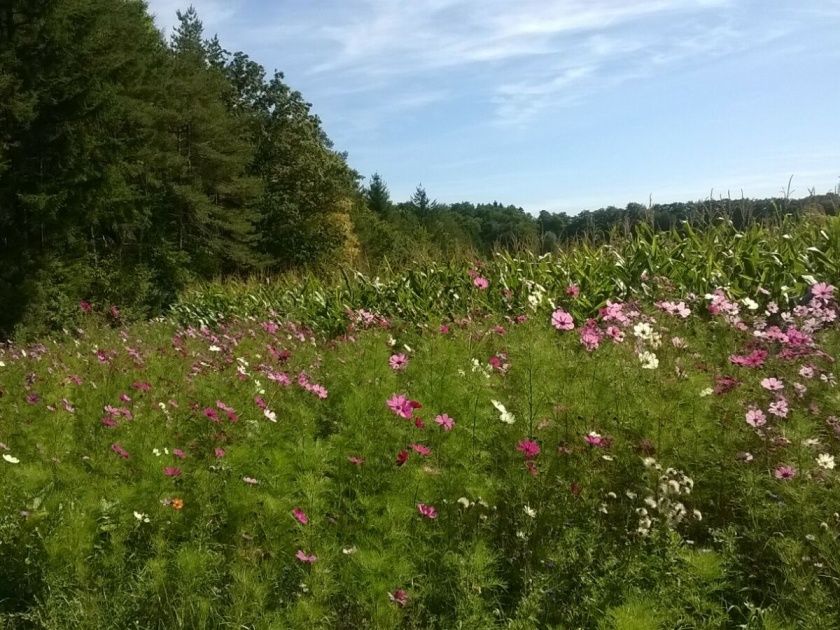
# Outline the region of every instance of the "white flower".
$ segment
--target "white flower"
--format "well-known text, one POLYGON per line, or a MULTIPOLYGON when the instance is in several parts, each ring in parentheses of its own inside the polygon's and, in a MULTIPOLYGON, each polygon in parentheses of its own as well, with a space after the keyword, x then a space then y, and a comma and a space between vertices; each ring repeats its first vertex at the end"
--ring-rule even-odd
POLYGON ((820 445, 820 442, 818 438, 810 438, 803 440, 802 444, 807 447, 815 447, 820 445))
POLYGON ((357 549, 354 545, 350 547, 342 548, 342 553, 346 555, 351 555, 355 553, 356 553, 357 549))
POLYGON ((405 344, 404 343, 403 347, 406 352, 410 354, 414 353, 413 352, 412 348, 405 344))
POLYGON ((7 365, 2 361, 0 361, 0 368, 4 367, 7 365))
POLYGON ((468 498, 464 497, 460 497, 457 501, 460 505, 462 505, 465 509, 470 507, 471 503, 468 498))
POLYGON ((214 345, 212 345, 209 347, 209 351, 214 352, 221 352, 222 349, 218 346, 214 345))
POLYGON ((708 387, 700 391, 700 397, 705 397, 709 396, 714 393, 712 392, 714 391, 712 387, 708 387))
POLYGON ((161 452, 158 448, 154 448, 152 452, 156 457, 160 457, 161 456, 161 452))
POLYGON ((140 512, 134 511, 133 514, 136 519, 141 522, 149 523, 150 521, 149 517, 145 514, 140 512))
POLYGON ((644 369, 656 369, 659 365, 659 361, 656 355, 652 352, 648 351, 643 351, 638 356, 641 363, 641 367, 644 369))
POLYGON ((269 421, 273 422, 277 422, 277 420, 276 413, 271 410, 267 408, 263 411, 264 415, 269 421))
POLYGON ((748 297, 746 297, 741 300, 741 303, 749 309, 749 310, 754 311, 758 309, 759 307, 758 303, 748 297))
POLYGON ((393 336, 390 336, 387 342, 387 344, 388 346, 393 348, 396 345, 397 341, 393 336))
POLYGON ((828 470, 833 470, 835 467, 835 458, 831 455, 827 453, 822 453, 817 458, 817 464, 822 468, 828 470))
POLYGON ((697 509, 693 509, 693 514, 694 518, 698 521, 702 521, 702 513, 697 509))
POLYGON ((515 421, 515 416, 507 410, 503 404, 495 400, 491 400, 491 404, 497 409, 500 414, 500 419, 503 423, 508 424, 513 424, 515 421))
POLYGON ((18 464, 20 460, 17 458, 11 455, 7 454, 3 454, 2 458, 7 462, 11 464, 18 464))
POLYGON ((646 457, 642 459, 643 463, 646 468, 649 468, 653 467, 657 465, 655 458, 651 457, 646 457))
POLYGON ((524 508, 524 512, 531 518, 535 518, 537 514, 536 510, 525 504, 524 508))
POLYGON ((517 531, 516 534, 517 538, 523 539, 523 541, 526 537, 526 533, 523 531, 517 531))

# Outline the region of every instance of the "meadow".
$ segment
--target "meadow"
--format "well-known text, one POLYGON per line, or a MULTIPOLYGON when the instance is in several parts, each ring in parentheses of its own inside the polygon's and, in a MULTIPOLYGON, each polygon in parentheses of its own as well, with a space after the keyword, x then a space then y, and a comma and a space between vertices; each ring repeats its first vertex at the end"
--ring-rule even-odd
POLYGON ((329 280, 312 276, 210 284, 187 291, 164 318, 124 324, 118 305, 81 303, 66 331, 34 342, 0 345, 0 627, 7 628, 793 628, 840 628, 840 390, 837 385, 840 218, 812 217, 737 230, 725 220, 700 231, 686 226, 663 233, 644 229, 602 245, 584 244, 546 256, 502 254, 483 261, 432 263, 373 276, 345 269, 329 280))

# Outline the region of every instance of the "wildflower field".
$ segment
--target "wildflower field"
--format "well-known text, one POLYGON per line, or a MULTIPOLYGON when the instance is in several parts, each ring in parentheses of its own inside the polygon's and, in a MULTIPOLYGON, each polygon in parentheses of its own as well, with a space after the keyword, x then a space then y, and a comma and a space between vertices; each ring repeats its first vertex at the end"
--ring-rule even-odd
POLYGON ((0 627, 5 628, 835 628, 840 627, 840 394, 837 383, 840 222, 824 218, 738 231, 727 225, 701 233, 641 234, 624 242, 539 257, 502 256, 472 264, 430 266, 379 280, 348 272, 334 283, 213 285, 187 294, 165 319, 123 325, 118 305, 79 304, 78 328, 34 343, 0 345, 0 627))

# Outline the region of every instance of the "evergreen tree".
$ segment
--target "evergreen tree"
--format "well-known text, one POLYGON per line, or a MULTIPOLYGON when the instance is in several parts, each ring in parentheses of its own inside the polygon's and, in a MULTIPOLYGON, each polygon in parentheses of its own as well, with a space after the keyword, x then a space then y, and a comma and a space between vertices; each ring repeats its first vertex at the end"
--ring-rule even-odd
POLYGON ((387 215, 391 207, 391 203, 389 191, 386 185, 378 173, 375 173, 371 176, 369 185, 365 192, 365 198, 369 209, 377 215, 382 216, 387 215))

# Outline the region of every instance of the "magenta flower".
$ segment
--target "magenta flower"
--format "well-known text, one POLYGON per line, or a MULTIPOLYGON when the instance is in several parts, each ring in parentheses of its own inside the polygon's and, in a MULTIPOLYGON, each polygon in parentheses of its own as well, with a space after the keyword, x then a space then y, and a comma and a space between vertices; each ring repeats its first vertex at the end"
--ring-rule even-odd
POLYGON ((309 518, 305 512, 299 508, 295 507, 292 511, 294 517, 300 524, 307 525, 309 522, 309 518))
POLYGON ((389 361, 389 365, 392 370, 397 371, 402 371, 407 367, 408 363, 408 357, 403 353, 399 353, 390 356, 389 361))
POLYGON ((309 555, 302 550, 298 550, 294 556, 302 563, 307 564, 314 564, 318 560, 317 556, 313 554, 309 555))
POLYGON ((476 276, 473 280, 473 285, 477 288, 481 290, 486 290, 489 286, 489 281, 482 276, 476 276))
POLYGON ((774 474, 775 478, 782 480, 787 480, 791 479, 795 477, 797 473, 796 469, 792 466, 786 465, 780 465, 775 469, 774 474))
POLYGON ((420 455, 425 457, 431 455, 431 449, 424 445, 419 443, 414 443, 410 445, 414 451, 420 455))
POLYGON ((213 422, 219 423, 219 417, 217 411, 212 408, 208 407, 203 410, 203 415, 204 415, 213 422))
POLYGON ((386 403, 393 413, 402 418, 407 419, 412 418, 414 410, 423 407, 420 403, 416 401, 408 399, 404 394, 394 394, 386 403))
POLYGON ((562 330, 566 331, 574 329, 574 321, 571 315, 562 309, 557 309, 552 314, 551 319, 551 323, 554 328, 558 330, 562 330))
POLYGON ((438 514, 436 508, 433 506, 422 503, 418 503, 417 506, 418 512, 423 516, 427 518, 432 520, 437 518, 438 514))
POLYGON ((435 422, 445 431, 450 431, 454 428, 455 422, 453 419, 446 414, 440 414, 435 417, 435 422))
POLYGON ((111 445, 111 450, 122 458, 125 459, 129 459, 130 455, 119 443, 115 443, 111 445))
POLYGON ((214 454, 216 458, 223 458, 225 455, 225 450, 221 448, 218 447, 214 449, 214 454))
POLYGON ((760 428, 766 424, 766 417, 763 411, 753 406, 749 408, 745 415, 747 424, 755 428, 760 428))
POLYGON ((181 476, 182 472, 180 468, 168 466, 169 467, 164 467, 163 471, 166 477, 177 477, 181 476))
POLYGON ((761 380, 761 386, 765 389, 769 391, 778 391, 783 389, 784 385, 782 381, 774 377, 769 377, 761 380))
POLYGON ((535 440, 527 439, 523 439, 517 444, 516 450, 523 453, 524 457, 529 460, 535 458, 541 451, 539 444, 535 440))

